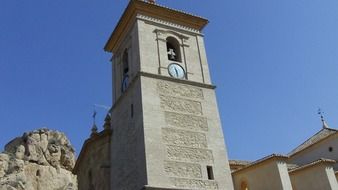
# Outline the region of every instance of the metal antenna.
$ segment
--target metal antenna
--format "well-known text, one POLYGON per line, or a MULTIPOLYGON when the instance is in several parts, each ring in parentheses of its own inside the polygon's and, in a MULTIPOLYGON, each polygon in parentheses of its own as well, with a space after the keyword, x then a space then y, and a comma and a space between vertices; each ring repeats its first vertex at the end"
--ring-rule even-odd
POLYGON ((324 130, 325 128, 329 128, 329 127, 325 120, 323 115, 324 113, 319 107, 317 114, 318 112, 318 116, 319 114, 322 122, 322 123, 324 130))
POLYGON ((94 104, 94 111, 96 106, 96 108, 101 108, 109 111, 110 109, 110 107, 103 105, 98 104, 94 104))

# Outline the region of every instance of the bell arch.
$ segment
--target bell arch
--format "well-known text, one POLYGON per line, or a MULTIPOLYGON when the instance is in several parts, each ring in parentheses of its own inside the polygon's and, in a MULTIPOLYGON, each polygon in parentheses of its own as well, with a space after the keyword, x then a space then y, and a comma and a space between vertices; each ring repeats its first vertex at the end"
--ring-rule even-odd
POLYGON ((181 54, 180 45, 179 41, 175 38, 171 36, 170 36, 166 38, 166 44, 167 50, 168 60, 179 62, 182 62, 181 54))

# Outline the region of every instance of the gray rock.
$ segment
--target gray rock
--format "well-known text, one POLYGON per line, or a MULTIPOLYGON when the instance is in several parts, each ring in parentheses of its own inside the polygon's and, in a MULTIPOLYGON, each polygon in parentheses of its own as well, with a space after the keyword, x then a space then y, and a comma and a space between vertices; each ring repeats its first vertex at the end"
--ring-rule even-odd
POLYGON ((63 133, 46 129, 39 129, 31 132, 25 133, 22 137, 18 137, 9 142, 5 147, 5 151, 0 154, 0 190, 77 190, 77 181, 76 176, 72 174, 71 170, 73 169, 75 162, 75 157, 74 150, 67 137, 63 133))

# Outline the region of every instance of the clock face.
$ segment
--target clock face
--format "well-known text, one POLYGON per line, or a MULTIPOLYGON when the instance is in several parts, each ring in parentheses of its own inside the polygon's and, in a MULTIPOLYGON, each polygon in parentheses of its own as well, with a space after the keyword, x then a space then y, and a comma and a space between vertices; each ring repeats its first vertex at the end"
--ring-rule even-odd
POLYGON ((182 66, 179 65, 175 63, 173 63, 168 66, 168 71, 170 75, 171 76, 175 78, 182 79, 186 78, 185 77, 185 72, 182 66))

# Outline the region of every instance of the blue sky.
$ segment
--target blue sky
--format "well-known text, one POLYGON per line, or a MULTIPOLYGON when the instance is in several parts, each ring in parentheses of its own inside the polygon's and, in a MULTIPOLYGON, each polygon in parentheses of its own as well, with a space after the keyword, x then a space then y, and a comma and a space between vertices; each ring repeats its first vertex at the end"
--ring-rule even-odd
MULTIPOLYGON (((310 136, 321 129, 320 119, 316 113, 319 106, 324 110, 326 119, 332 128, 338 127, 338 0, 215 0, 211 1, 189 0, 159 0, 160 4, 197 14, 209 19, 210 23, 204 30, 208 58, 213 82, 217 87, 217 94, 219 107, 230 158, 235 159, 255 160, 272 153, 286 153, 310 136)), ((111 105, 111 74, 110 55, 103 51, 103 47, 123 11, 128 1, 116 0, 70 0, 66 1, 44 0, 25 1, 17 0, 1 0, 0 5, 0 116, 1 125, 0 148, 10 140, 24 132, 43 127, 47 127, 65 132, 79 154, 83 141, 89 136, 92 120, 93 104, 111 105)), ((101 127, 105 111, 98 108, 98 123, 101 127)))

